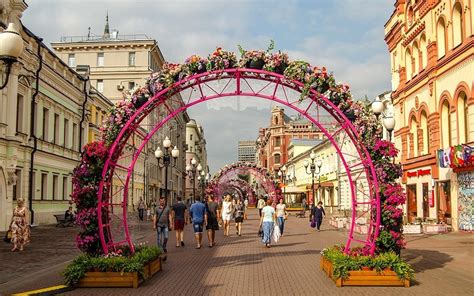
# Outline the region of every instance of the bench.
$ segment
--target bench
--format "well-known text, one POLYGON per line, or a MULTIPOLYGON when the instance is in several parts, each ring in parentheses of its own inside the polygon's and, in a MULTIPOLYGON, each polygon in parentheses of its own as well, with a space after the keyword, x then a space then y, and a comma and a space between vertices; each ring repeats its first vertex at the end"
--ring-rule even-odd
POLYGON ((66 220, 64 214, 60 214, 58 215, 54 215, 54 218, 55 216, 57 222, 56 227, 60 226, 63 227, 74 226, 74 221, 70 220, 66 220))

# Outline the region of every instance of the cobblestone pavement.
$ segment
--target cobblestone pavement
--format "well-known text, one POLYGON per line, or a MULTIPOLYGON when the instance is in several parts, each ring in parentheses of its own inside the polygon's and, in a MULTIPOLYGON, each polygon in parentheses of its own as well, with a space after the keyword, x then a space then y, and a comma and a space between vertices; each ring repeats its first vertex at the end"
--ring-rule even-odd
MULTIPOLYGON (((164 266, 164 270, 145 283, 138 289, 77 289, 63 295, 381 295, 470 295, 474 287, 474 236, 468 234, 458 233, 430 236, 408 236, 408 248, 401 254, 414 266, 416 273, 416 280, 411 288, 395 287, 349 287, 337 288, 334 284, 319 268, 319 253, 322 248, 345 241, 347 232, 334 230, 325 224, 321 232, 316 232, 309 228, 307 219, 290 217, 286 225, 285 235, 280 242, 269 249, 264 248, 256 236, 257 226, 257 212, 253 210, 244 224, 243 233, 240 238, 233 233, 230 237, 223 237, 221 230, 217 235, 217 245, 213 249, 205 247, 199 250, 194 249, 191 227, 187 226, 185 237, 186 246, 182 248, 175 248, 174 232, 169 233, 171 238, 168 247, 168 259, 164 266)), ((61 278, 57 275, 65 266, 57 262, 70 259, 78 252, 73 249, 73 242, 67 241, 66 236, 62 239, 51 239, 44 244, 36 261, 28 263, 19 272, 9 265, 17 259, 10 257, 2 246, 0 280, 0 291, 11 292, 43 287, 47 284, 61 284, 61 278), (49 252, 48 244, 59 246, 69 245, 68 251, 61 249, 49 252), (3 258, 7 260, 9 269, 4 271, 3 258)), ((154 233, 150 232, 147 224, 138 226, 134 233, 142 240, 154 241, 154 233)), ((28 254, 26 250, 22 255, 14 254, 14 256, 35 257, 36 251, 28 254)), ((45 228, 45 232, 58 230, 45 228)), ((61 234, 72 231, 66 228, 61 234)))

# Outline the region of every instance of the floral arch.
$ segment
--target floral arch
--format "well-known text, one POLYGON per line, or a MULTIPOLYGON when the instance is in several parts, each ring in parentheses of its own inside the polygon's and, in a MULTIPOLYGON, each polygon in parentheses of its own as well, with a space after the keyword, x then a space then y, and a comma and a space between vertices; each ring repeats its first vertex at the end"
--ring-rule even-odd
POLYGON ((165 64, 161 71, 151 75, 144 87, 137 90, 114 107, 103 127, 101 140, 85 145, 81 163, 74 171, 74 189, 72 195, 78 211, 77 222, 83 229, 77 237, 77 246, 85 252, 93 254, 107 253, 127 244, 133 252, 134 247, 127 220, 129 186, 138 157, 152 137, 166 123, 181 112, 197 104, 221 98, 243 96, 269 100, 292 109, 308 119, 322 132, 335 149, 344 170, 352 206, 352 222, 345 247, 347 253, 354 244, 360 244, 365 253, 372 254, 378 249, 398 248, 402 246, 400 204, 404 196, 403 190, 394 182, 401 172, 397 165, 392 164, 392 157, 397 154, 391 143, 381 140, 381 126, 370 111, 370 107, 362 102, 353 102, 348 86, 335 82, 335 77, 324 68, 313 67, 305 61, 290 61, 285 53, 271 53, 272 48, 266 51, 245 51, 240 48, 242 57, 239 61, 235 54, 219 48, 206 59, 195 56, 189 57, 183 65, 165 64), (354 223, 361 215, 369 218, 368 234, 363 238, 354 237, 354 223), (323 114, 333 117, 334 123, 330 129, 322 125, 320 119, 323 114), (127 149, 134 138, 142 138, 137 149, 127 149), (366 186, 355 186, 364 180, 366 186), (149 120, 152 113, 156 121, 149 120), (122 186, 112 186, 119 181, 122 186))

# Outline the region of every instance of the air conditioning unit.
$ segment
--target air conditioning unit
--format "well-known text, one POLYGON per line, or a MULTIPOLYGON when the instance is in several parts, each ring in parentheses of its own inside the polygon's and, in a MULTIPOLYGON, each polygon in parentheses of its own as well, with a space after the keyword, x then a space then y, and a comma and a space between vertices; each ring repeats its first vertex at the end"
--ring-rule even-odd
POLYGON ((124 90, 125 86, 120 84, 118 85, 117 86, 117 90, 122 91, 124 90))

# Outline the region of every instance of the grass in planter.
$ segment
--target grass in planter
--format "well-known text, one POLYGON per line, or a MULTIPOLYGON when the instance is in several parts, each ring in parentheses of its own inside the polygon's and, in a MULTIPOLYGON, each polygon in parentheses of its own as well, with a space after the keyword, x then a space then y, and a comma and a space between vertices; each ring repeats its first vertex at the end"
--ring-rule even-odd
POLYGON ((402 260, 400 257, 393 252, 382 253, 375 256, 352 256, 344 254, 343 247, 339 246, 324 249, 321 253, 321 255, 332 263, 333 271, 333 278, 341 278, 345 279, 349 277, 349 271, 353 271, 360 270, 364 267, 368 267, 380 273, 386 268, 391 268, 401 280, 407 279, 410 280, 414 279, 414 271, 410 265, 402 260))
POLYGON ((80 279, 84 276, 86 272, 94 270, 100 271, 127 272, 138 272, 142 278, 146 278, 143 269, 146 264, 158 258, 162 251, 160 248, 156 247, 143 246, 141 247, 137 247, 133 256, 127 249, 119 250, 106 256, 100 256, 96 257, 85 254, 82 254, 75 258, 71 264, 67 266, 67 267, 63 273, 66 285, 73 285, 78 283, 80 279))

